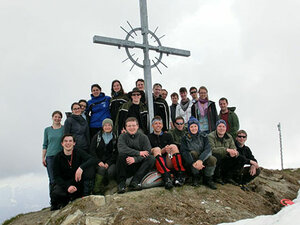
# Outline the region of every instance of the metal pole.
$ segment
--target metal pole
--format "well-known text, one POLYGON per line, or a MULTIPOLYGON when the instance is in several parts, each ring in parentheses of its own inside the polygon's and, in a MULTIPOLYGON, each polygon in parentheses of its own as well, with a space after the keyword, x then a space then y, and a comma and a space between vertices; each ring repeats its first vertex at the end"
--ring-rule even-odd
POLYGON ((281 126, 280 121, 278 125, 277 125, 279 133, 280 148, 281 163, 281 170, 283 170, 283 158, 282 143, 281 128, 281 126))
POLYGON ((149 57, 149 53, 148 32, 148 22, 147 7, 146 0, 140 0, 140 12, 141 24, 143 39, 143 43, 145 47, 143 51, 144 53, 144 69, 145 91, 148 107, 149 116, 148 117, 148 124, 150 132, 151 134, 152 130, 151 121, 154 116, 153 100, 152 93, 152 88, 151 69, 151 65, 149 57))

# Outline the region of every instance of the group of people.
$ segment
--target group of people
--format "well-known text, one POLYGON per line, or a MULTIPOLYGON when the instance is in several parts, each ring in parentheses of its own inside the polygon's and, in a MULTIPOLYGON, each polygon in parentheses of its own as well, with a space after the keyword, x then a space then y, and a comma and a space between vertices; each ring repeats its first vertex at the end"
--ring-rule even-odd
POLYGON ((111 87, 111 97, 104 94, 98 84, 92 84, 91 89, 91 99, 87 101, 83 99, 71 104, 72 113, 66 113, 67 118, 62 126, 61 122, 63 115, 59 110, 52 113, 53 124, 45 129, 43 146, 42 161, 47 170, 49 178, 49 187, 52 210, 63 207, 71 200, 90 194, 104 194, 105 188, 110 180, 116 180, 118 185, 118 193, 123 193, 129 190, 142 190, 141 183, 146 174, 155 170, 160 174, 166 189, 184 185, 188 179, 194 187, 203 184, 212 189, 217 189, 216 183, 222 184, 227 183, 240 186, 246 190, 246 184, 260 174, 260 170, 258 164, 249 147, 245 145, 247 134, 245 130, 239 130, 239 120, 235 112, 235 107, 228 107, 228 100, 224 97, 219 100, 220 112, 217 112, 215 102, 208 99, 208 89, 202 85, 198 90, 195 86, 189 89, 191 100, 185 87, 179 88, 179 95, 175 92, 170 95, 172 103, 169 107, 166 101, 168 93, 159 83, 153 84, 153 99, 154 117, 151 122, 153 133, 148 125, 148 108, 144 90, 144 79, 138 79, 133 89, 129 93, 125 92, 119 80, 113 80, 111 87), (132 177, 127 189, 126 181, 128 177, 132 177))

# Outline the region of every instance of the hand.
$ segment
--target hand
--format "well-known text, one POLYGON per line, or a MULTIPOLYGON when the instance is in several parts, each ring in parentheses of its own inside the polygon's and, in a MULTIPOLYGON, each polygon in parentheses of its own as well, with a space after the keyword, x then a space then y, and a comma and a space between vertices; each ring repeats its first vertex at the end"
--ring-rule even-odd
POLYGON ((238 155, 238 151, 235 149, 227 149, 228 154, 229 152, 230 157, 237 157, 238 155))
POLYGON ((77 170, 76 169, 75 177, 75 181, 78 182, 81 180, 83 171, 79 166, 77 170))
POLYGON ((105 169, 105 164, 102 162, 101 162, 97 165, 100 167, 104 167, 105 169))
POLYGON ((250 175, 253 176, 256 174, 256 168, 253 164, 250 168, 250 175))
POLYGON ((76 187, 72 185, 72 186, 69 187, 68 190, 69 193, 73 193, 77 191, 77 188, 76 187))
POLYGON ((121 132, 121 134, 126 133, 126 131, 124 127, 121 132))
POLYGON ((108 168, 110 166, 106 163, 105 162, 104 166, 107 170, 108 168))
POLYGON ((170 145, 168 145, 164 147, 165 151, 169 154, 171 153, 171 149, 172 150, 170 145))
POLYGON ((46 159, 44 157, 42 160, 42 165, 43 163, 44 167, 47 167, 46 159))
POLYGON ((132 157, 127 157, 126 159, 126 163, 129 165, 133 164, 134 162, 135 164, 135 159, 132 157))
POLYGON ((205 166, 204 166, 202 161, 201 160, 197 160, 194 164, 193 162, 193 167, 198 170, 202 170, 205 166))
POLYGON ((257 169, 259 168, 258 163, 253 160, 250 160, 250 164, 253 166, 257 169))
POLYGON ((140 151, 140 156, 141 156, 145 158, 149 156, 149 152, 147 151, 140 151))

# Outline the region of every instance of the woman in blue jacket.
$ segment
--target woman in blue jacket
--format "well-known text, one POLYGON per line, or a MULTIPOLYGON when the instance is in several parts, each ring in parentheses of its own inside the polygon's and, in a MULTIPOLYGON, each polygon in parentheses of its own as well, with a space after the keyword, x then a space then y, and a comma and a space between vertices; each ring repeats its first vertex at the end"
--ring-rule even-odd
POLYGON ((107 96, 102 92, 101 91, 101 87, 97 84, 93 84, 91 87, 91 98, 88 102, 88 104, 87 111, 90 117, 90 125, 89 123, 90 131, 90 137, 92 138, 102 127, 102 123, 104 119, 109 118, 110 118, 110 112, 109 108, 110 102, 111 97, 107 96))

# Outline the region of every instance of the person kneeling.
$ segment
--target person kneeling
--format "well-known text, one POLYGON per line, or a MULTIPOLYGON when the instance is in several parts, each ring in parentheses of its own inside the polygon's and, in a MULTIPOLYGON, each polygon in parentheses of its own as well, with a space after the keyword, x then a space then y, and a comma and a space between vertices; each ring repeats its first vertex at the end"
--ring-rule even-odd
POLYGON ((184 162, 187 168, 189 168, 191 173, 192 173, 193 183, 194 186, 199 186, 200 182, 201 174, 204 173, 204 182, 209 188, 213 189, 217 189, 217 188, 213 181, 213 176, 216 165, 216 158, 212 154, 209 142, 206 134, 200 131, 200 126, 199 122, 195 117, 191 117, 188 122, 188 131, 189 133, 185 135, 182 139, 180 151, 183 157, 184 162))
POLYGON ((76 143, 74 137, 69 134, 65 134, 62 138, 61 143, 63 147, 63 151, 59 152, 54 158, 53 172, 54 176, 55 183, 53 189, 51 193, 51 210, 55 210, 63 207, 68 204, 68 202, 76 199, 83 196, 84 186, 84 176, 82 176, 84 171, 89 168, 95 166, 96 162, 91 156, 84 151, 77 149, 73 149, 76 143))
POLYGON ((118 193, 124 193, 126 190, 126 178, 133 176, 133 177, 129 186, 130 190, 141 190, 141 180, 154 166, 155 161, 154 157, 150 154, 151 146, 147 136, 140 131, 138 131, 139 127, 137 119, 134 117, 130 117, 125 121, 125 125, 126 133, 120 134, 118 141, 118 150, 119 154, 117 162, 117 173, 118 189, 118 193))
POLYGON ((173 188, 173 185, 170 173, 171 169, 175 170, 175 182, 174 182, 176 186, 182 186, 185 181, 184 175, 185 169, 182 164, 182 159, 177 146, 174 143, 172 136, 168 133, 164 133, 162 130, 163 126, 163 122, 160 116, 155 116, 152 120, 153 133, 149 134, 148 137, 152 147, 151 152, 156 159, 156 167, 159 173, 161 173, 165 184, 165 189, 169 189, 173 188))

